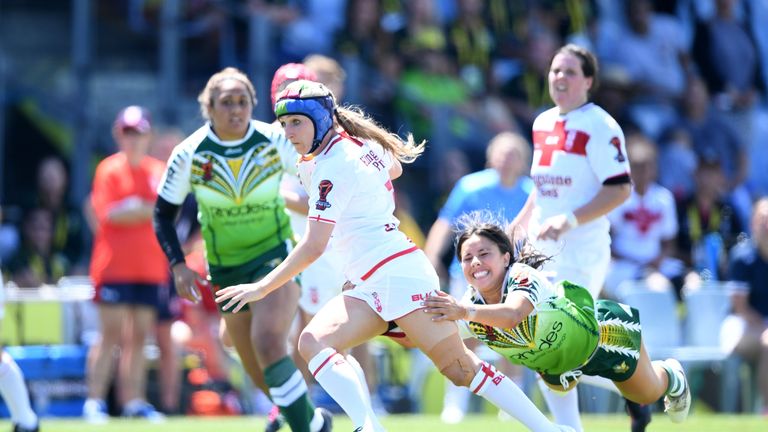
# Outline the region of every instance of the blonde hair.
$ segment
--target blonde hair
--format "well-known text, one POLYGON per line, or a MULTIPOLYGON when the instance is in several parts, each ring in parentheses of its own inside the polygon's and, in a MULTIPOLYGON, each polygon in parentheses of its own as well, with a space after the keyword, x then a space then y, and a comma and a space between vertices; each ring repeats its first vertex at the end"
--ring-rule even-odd
POLYGON ((256 105, 256 95, 254 86, 245 73, 234 67, 226 67, 210 77, 205 87, 199 94, 197 99, 199 104, 202 117, 207 120, 210 120, 210 111, 212 107, 215 93, 219 90, 222 83, 227 80, 235 80, 241 82, 246 88, 250 96, 253 107, 256 105))
POLYGON ((346 107, 336 107, 335 114, 338 124, 347 132, 351 135, 363 139, 368 139, 376 141, 393 154, 400 162, 407 163, 411 163, 424 152, 426 141, 422 140, 420 143, 416 143, 411 133, 409 133, 405 140, 396 134, 388 131, 378 124, 358 107, 348 106, 346 107))
POLYGON ((632 133, 627 136, 625 142, 626 150, 630 161, 649 161, 655 164, 657 162, 658 154, 656 146, 648 137, 640 133, 632 133))
POLYGON ((502 144, 509 143, 513 149, 517 152, 521 159, 526 165, 530 165, 531 155, 531 146, 525 138, 518 133, 506 131, 499 133, 492 138, 486 149, 486 165, 489 166, 495 152, 502 144))
POLYGON ((306 57, 303 62, 306 67, 315 72, 320 79, 320 75, 325 75, 340 82, 344 82, 346 78, 346 73, 339 63, 335 60, 333 58, 318 54, 313 54, 306 57))

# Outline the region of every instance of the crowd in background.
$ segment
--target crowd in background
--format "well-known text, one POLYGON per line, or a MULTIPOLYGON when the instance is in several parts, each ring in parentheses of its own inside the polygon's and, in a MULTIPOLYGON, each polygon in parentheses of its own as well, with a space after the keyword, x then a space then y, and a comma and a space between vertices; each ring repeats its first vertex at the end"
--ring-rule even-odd
MULTIPOLYGON (((483 167, 488 141, 501 132, 516 133, 530 141, 533 118, 552 104, 547 92, 547 72, 555 50, 568 41, 590 47, 600 58, 599 86, 592 99, 618 120, 626 135, 634 187, 633 197, 611 215, 614 260, 604 294, 614 297, 624 279, 646 279, 650 285, 679 292, 700 280, 743 280, 751 292, 739 311, 751 321, 768 321, 767 281, 730 264, 749 256, 752 229, 764 234, 766 221, 753 214, 753 203, 768 193, 768 178, 764 172, 768 134, 765 124, 768 81, 768 26, 757 24, 768 19, 768 4, 754 0, 668 1, 636 0, 625 1, 400 0, 198 1, 183 2, 188 33, 185 88, 196 94, 203 86, 204 80, 224 62, 243 63, 245 26, 233 17, 262 13, 274 25, 272 52, 266 54, 275 66, 319 54, 334 58, 355 58, 354 82, 347 82, 349 101, 361 105, 389 130, 413 133, 417 140, 428 139, 427 156, 412 166, 398 187, 400 211, 406 211, 414 229, 428 230, 458 178, 483 167), (233 19, 232 52, 220 51, 221 23, 233 19)), ((0 230, 0 253, 4 278, 22 288, 55 283, 64 275, 86 274, 90 259, 90 242, 94 221, 82 203, 72 203, 67 195, 67 159, 63 157, 49 157, 38 162, 37 185, 28 185, 28 202, 2 203, 17 215, 0 230)), ((152 31, 159 24, 155 1, 118 1, 105 12, 114 19, 121 7, 131 11, 125 23, 136 33, 152 31)), ((161 154, 181 136, 172 124, 157 127, 152 146, 161 154)), ((330 79, 352 79, 342 71, 330 79)), ((445 251, 443 262, 449 263, 453 251, 445 251)), ((768 366, 762 365, 762 379, 768 379, 768 366)), ((259 95, 260 103, 268 103, 268 95, 259 95)), ((759 353, 748 360, 761 362, 759 353)))

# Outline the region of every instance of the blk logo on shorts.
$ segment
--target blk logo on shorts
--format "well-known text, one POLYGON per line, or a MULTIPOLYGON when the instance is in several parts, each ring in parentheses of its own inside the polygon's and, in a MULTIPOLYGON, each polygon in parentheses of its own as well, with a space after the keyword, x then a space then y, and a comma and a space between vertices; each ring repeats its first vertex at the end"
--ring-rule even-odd
POLYGON ((432 295, 433 295, 433 290, 429 292, 418 294, 413 294, 411 297, 411 301, 416 302, 422 302, 432 295))
POLYGON ((328 180, 323 180, 318 184, 319 194, 319 198, 316 204, 316 209, 322 211, 326 209, 331 207, 331 204, 327 201, 327 197, 333 187, 333 183, 328 180))

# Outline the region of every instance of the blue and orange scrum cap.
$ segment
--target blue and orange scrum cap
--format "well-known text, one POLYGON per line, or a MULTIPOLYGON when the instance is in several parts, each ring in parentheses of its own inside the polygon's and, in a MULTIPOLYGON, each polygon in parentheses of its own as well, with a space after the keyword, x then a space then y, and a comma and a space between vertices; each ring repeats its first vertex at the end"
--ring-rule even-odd
POLYGON ((307 117, 312 121, 315 133, 310 153, 317 149, 325 136, 333 127, 333 115, 336 104, 332 92, 322 84, 314 81, 300 80, 288 85, 283 91, 278 94, 275 106, 275 114, 278 119, 282 116, 289 115, 302 115, 307 117))

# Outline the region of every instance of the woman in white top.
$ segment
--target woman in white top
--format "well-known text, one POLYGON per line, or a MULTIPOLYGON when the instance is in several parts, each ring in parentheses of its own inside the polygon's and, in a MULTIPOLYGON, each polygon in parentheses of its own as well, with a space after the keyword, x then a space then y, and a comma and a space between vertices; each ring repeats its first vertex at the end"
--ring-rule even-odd
POLYGON ((288 138, 302 156, 298 168, 300 178, 309 195, 308 227, 305 235, 284 262, 257 283, 232 286, 217 292, 217 301, 235 312, 249 302, 258 301, 303 270, 323 253, 330 240, 340 257, 349 289, 326 304, 303 331, 299 341, 299 349, 316 379, 352 419, 357 431, 384 431, 373 411, 358 376, 340 352, 388 331, 392 322, 406 332, 413 343, 431 358, 441 372, 458 385, 467 386, 524 423, 531 430, 551 431, 564 430, 553 424, 533 405, 510 379, 496 371, 492 365, 482 362, 464 346, 454 323, 436 322, 422 312, 424 299, 437 293, 439 286, 437 275, 424 254, 398 228, 399 221, 394 217, 394 192, 391 180, 402 173, 401 162, 411 162, 423 152, 423 143, 417 145, 410 135, 406 141, 378 126, 362 112, 337 106, 332 93, 323 84, 307 81, 295 81, 278 96, 275 112, 288 138))
MULTIPOLYGON (((549 93, 556 106, 538 115, 534 122, 532 134, 534 143, 531 175, 536 187, 516 222, 525 227, 536 249, 553 258, 541 269, 551 274, 558 280, 568 280, 588 289, 594 298, 598 298, 607 274, 610 262, 610 242, 608 213, 626 200, 630 194, 630 169, 626 155, 624 134, 617 122, 604 110, 588 99, 597 86, 598 65, 594 54, 579 46, 570 44, 560 48, 552 59, 548 76, 549 93)), ((576 392, 570 392, 564 398, 554 394, 540 382, 540 387, 556 420, 581 431, 576 392)), ((650 418, 649 411, 627 402, 633 417, 633 431, 642 431, 650 418)), ((607 382, 601 384, 598 379, 587 378, 584 382, 614 388, 607 382)))

